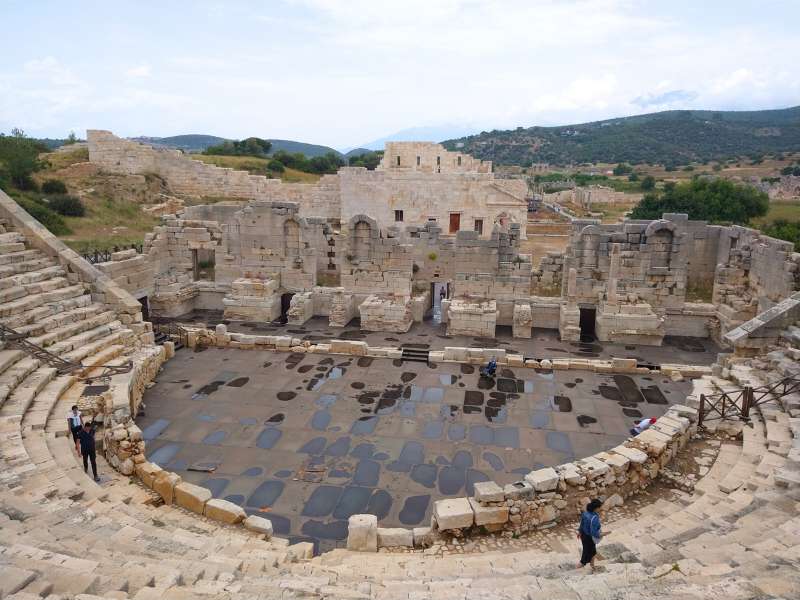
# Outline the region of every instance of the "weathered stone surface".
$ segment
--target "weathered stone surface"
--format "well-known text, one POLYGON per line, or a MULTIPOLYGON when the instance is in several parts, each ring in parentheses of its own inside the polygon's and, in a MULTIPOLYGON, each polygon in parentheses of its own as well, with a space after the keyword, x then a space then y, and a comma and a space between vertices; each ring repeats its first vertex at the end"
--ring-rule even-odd
POLYGON ((459 498, 455 499, 448 499, 436 501, 434 504, 433 515, 440 530, 458 529, 472 526, 474 522, 474 514, 471 504, 467 498, 459 498))
POLYGON ((549 467, 532 471, 525 476, 525 481, 531 485, 536 492, 547 492, 556 489, 559 479, 558 473, 552 468, 549 467))
POLYGON ((363 552, 376 552, 378 547, 377 526, 377 517, 373 515, 360 514, 351 516, 348 521, 348 529, 347 546, 348 550, 363 552))
POLYGON ((173 503, 174 497, 174 490, 175 486, 181 483, 182 479, 176 473, 165 471, 160 471, 154 476, 152 489, 161 496, 165 504, 169 505, 173 503))
POLYGON ((243 508, 231 502, 221 499, 216 499, 212 498, 205 503, 204 515, 209 518, 229 524, 235 524, 241 522, 247 516, 243 508))
POLYGON ((493 481, 488 481, 486 482, 476 482, 474 485, 474 495, 475 499, 481 502, 502 502, 505 498, 503 489, 493 481))
POLYGON ((414 547, 413 532, 411 529, 401 528, 379 528, 377 530, 377 544, 379 548, 386 547, 414 547))
POLYGON ((475 525, 491 525, 502 524, 509 520, 509 507, 504 504, 497 506, 484 506, 474 499, 470 498, 469 501, 474 514, 474 519, 475 525))
POLYGON ((206 488, 185 482, 181 482, 175 485, 174 492, 174 500, 176 504, 193 512, 200 514, 204 514, 204 509, 206 504, 212 497, 211 492, 206 488))
POLYGON ((263 535, 269 540, 273 534, 273 526, 271 521, 265 518, 254 515, 249 515, 244 519, 243 524, 246 529, 263 535))

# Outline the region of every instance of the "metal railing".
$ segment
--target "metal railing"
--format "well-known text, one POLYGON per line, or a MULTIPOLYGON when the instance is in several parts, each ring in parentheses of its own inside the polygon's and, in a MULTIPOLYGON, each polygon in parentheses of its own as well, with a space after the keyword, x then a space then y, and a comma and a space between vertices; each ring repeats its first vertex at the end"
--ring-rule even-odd
POLYGON ((701 394, 698 421, 698 425, 702 425, 705 421, 709 421, 737 417, 743 420, 749 419, 751 409, 772 400, 778 400, 784 396, 800 391, 800 376, 793 375, 756 387, 748 386, 730 391, 725 391, 712 395, 701 394))
POLYGON ((94 379, 129 372, 132 368, 132 360, 120 365, 84 365, 80 362, 70 361, 50 352, 44 348, 27 340, 28 334, 21 333, 0 323, 0 338, 5 343, 5 347, 11 349, 18 349, 46 364, 56 369, 59 375, 71 373, 75 371, 87 369, 104 368, 100 376, 90 377, 94 379))
POLYGON ((92 264, 94 264, 111 261, 111 255, 116 252, 129 249, 135 249, 140 255, 143 250, 143 244, 129 244, 131 245, 114 246, 110 248, 102 249, 92 249, 82 252, 81 254, 83 258, 92 264))
POLYGON ((174 322, 152 322, 153 330, 156 340, 168 338, 169 339, 184 346, 188 346, 188 335, 187 331, 180 323, 174 322))

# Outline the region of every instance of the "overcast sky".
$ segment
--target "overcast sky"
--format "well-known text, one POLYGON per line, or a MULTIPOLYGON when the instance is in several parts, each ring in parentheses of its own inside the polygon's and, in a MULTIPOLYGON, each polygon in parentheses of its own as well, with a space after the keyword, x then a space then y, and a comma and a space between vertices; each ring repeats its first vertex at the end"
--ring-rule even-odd
POLYGON ((676 108, 741 109, 781 108, 800 104, 800 0, 273 0, 260 2, 212 1, 72 1, 0 0, 0 132, 19 126, 35 137, 64 137, 71 129, 83 136, 86 128, 109 129, 122 136, 204 133, 236 138, 251 136, 294 139, 342 148, 357 145, 409 127, 446 125, 482 129, 571 123, 676 108))

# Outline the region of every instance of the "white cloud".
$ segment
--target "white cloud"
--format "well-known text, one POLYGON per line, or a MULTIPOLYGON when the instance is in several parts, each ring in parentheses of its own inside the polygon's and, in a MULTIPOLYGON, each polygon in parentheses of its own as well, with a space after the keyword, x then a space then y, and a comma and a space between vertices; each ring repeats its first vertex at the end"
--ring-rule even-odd
POLYGON ((129 69, 125 72, 126 76, 130 78, 146 78, 151 76, 151 66, 144 64, 129 69))

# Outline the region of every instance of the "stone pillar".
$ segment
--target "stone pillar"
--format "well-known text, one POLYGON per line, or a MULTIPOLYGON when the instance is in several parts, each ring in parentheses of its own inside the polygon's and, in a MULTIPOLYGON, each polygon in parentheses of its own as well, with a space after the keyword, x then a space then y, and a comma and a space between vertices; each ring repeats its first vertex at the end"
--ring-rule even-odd
POLYGON ((577 271, 574 267, 570 268, 568 273, 567 288, 567 297, 568 303, 570 307, 574 307, 576 303, 577 287, 577 271))
POLYGON ((352 551, 367 552, 377 552, 377 517, 373 515, 363 514, 349 516, 348 526, 347 549, 352 551))
POLYGON ((609 276, 607 288, 607 302, 611 305, 618 305, 618 299, 617 289, 618 285, 618 278, 620 263, 620 244, 616 243, 612 244, 611 259, 609 271, 609 276))

